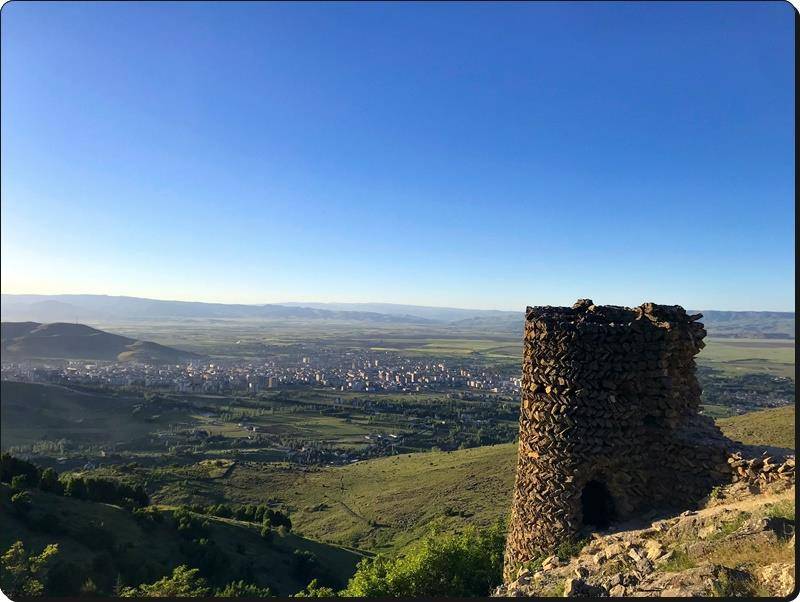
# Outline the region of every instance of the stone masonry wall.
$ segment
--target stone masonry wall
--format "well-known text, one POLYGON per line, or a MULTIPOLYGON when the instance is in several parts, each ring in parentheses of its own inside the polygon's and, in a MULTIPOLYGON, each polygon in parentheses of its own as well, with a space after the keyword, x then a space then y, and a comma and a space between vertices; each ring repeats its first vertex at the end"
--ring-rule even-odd
POLYGON ((702 349, 706 332, 697 315, 690 316, 680 307, 647 303, 635 308, 594 305, 591 300, 580 300, 572 307, 528 307, 526 315, 518 464, 505 561, 505 577, 513 575, 518 567, 541 554, 550 553, 563 541, 576 536, 587 525, 584 512, 594 521, 623 519, 648 508, 670 506, 685 508, 700 500, 715 485, 730 479, 726 452, 727 442, 711 419, 698 415, 701 390, 695 376, 694 356, 702 349))

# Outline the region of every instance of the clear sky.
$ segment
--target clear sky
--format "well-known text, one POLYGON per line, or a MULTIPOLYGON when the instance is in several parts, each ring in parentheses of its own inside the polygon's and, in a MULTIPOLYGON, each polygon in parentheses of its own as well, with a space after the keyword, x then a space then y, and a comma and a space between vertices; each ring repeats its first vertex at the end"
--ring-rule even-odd
POLYGON ((599 303, 634 305, 649 300, 701 309, 794 310, 794 108, 793 9, 788 3, 516 3, 500 4, 10 3, 2 8, 2 291, 6 293, 100 293, 225 302, 373 301, 519 310, 528 304, 565 304, 587 295, 599 303))

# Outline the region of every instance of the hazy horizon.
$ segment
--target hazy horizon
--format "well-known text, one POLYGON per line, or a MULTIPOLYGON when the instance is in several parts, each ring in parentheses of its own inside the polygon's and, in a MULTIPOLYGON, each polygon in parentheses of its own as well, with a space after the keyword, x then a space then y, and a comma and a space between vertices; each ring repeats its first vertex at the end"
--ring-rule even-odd
POLYGON ((646 301, 734 311, 794 311, 794 12, 789 4, 750 2, 688 3, 502 3, 498 4, 58 3, 7 3, 2 10, 2 293, 102 293, 174 300, 251 304, 314 299, 337 303, 390 303, 516 311, 528 305, 568 305, 586 295, 603 304, 634 305, 646 301))
MULTIPOLYGON (((469 311, 485 311, 522 312, 528 305, 538 305, 538 303, 529 303, 520 308, 482 307, 474 307, 435 305, 420 303, 409 303, 374 301, 340 301, 297 299, 284 299, 280 301, 246 302, 208 300, 188 298, 167 298, 138 295, 118 295, 103 293, 9 293, 2 290, 2 295, 18 296, 22 297, 31 296, 51 297, 80 296, 124 297, 130 298, 169 302, 177 302, 256 306, 261 305, 295 305, 300 306, 304 304, 315 305, 373 305, 412 306, 441 309, 455 309, 469 311)), ((795 308, 784 310, 762 309, 722 309, 715 307, 705 307, 683 306, 688 310, 746 312, 750 311, 761 312, 795 313, 795 308)), ((649 302, 674 304, 670 302, 644 299, 638 302, 612 303, 599 299, 592 299, 599 305, 620 305, 633 307, 642 303, 649 302)), ((570 306, 578 298, 560 303, 546 302, 541 305, 559 305, 570 306)))

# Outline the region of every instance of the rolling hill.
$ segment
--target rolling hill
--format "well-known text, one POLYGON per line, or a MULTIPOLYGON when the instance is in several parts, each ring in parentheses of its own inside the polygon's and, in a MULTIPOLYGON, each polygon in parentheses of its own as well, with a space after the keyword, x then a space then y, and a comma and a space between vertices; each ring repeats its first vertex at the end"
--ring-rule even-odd
MULTIPOLYGON (((116 323, 121 322, 207 320, 240 320, 295 323, 334 322, 353 324, 442 326, 459 330, 498 334, 521 334, 524 317, 523 307, 518 311, 484 310, 385 303, 338 303, 288 302, 280 304, 230 304, 159 300, 122 296, 94 295, 29 295, 3 294, 1 317, 5 321, 116 323)), ((692 313, 704 313, 703 321, 711 337, 730 338, 761 338, 794 339, 795 314, 791 312, 688 310, 692 313)))
POLYGON ((43 324, 35 322, 4 322, 0 325, 1 333, 2 356, 4 361, 15 361, 33 359, 71 359, 113 361, 132 361, 152 363, 173 363, 200 357, 196 354, 146 341, 137 340, 103 331, 82 324, 60 323, 43 324))
MULTIPOLYGON (((46 544, 57 543, 60 550, 55 565, 81 576, 81 582, 91 570, 95 579, 106 578, 112 583, 119 573, 127 586, 154 580, 170 573, 174 567, 183 564, 198 566, 202 559, 197 550, 174 526, 170 518, 173 508, 166 506, 157 507, 164 519, 157 522, 139 520, 128 510, 109 504, 75 499, 31 489, 31 510, 23 517, 13 510, 10 501, 12 490, 5 484, 0 484, 0 505, 4 518, 0 538, 0 551, 6 551, 14 541, 23 541, 26 550, 39 552, 46 544), (49 529, 38 527, 48 520, 49 529)), ((261 524, 197 515, 206 524, 207 539, 213 542, 205 554, 213 559, 223 583, 240 578, 270 588, 274 594, 286 596, 296 593, 307 585, 311 578, 297 571, 295 551, 312 553, 318 563, 317 574, 324 574, 340 587, 353 572, 361 555, 289 533, 274 531, 270 541, 260 535, 261 524)))
POLYGON ((403 324, 408 323, 423 324, 431 322, 425 318, 400 315, 391 315, 368 311, 344 311, 270 304, 252 305, 159 300, 132 297, 99 295, 13 295, 3 294, 2 299, 2 320, 30 320, 42 322, 74 320, 89 322, 206 319, 334 321, 403 324))

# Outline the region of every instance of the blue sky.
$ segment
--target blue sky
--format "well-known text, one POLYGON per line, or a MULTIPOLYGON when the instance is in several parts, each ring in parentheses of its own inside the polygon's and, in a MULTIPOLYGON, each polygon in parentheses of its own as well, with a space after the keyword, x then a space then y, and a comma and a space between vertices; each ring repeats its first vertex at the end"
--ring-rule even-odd
POLYGON ((7 293, 99 293, 227 302, 372 301, 510 309, 532 304, 567 304, 587 295, 599 303, 634 305, 647 300, 702 309, 794 310, 794 102, 793 11, 789 3, 516 3, 501 4, 13 3, 2 8, 2 292, 7 293))

